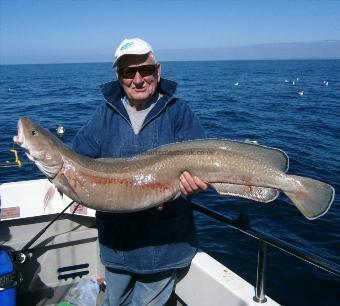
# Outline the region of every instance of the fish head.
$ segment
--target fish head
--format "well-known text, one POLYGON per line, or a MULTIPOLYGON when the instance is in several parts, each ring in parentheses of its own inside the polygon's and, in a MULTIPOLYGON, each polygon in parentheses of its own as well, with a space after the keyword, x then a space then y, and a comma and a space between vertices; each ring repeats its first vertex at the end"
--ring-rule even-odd
POLYGON ((59 149, 60 145, 60 141, 50 132, 48 130, 41 127, 28 118, 23 117, 18 120, 18 134, 13 137, 13 141, 25 150, 26 156, 37 165, 38 168, 49 178, 54 178, 62 167, 63 165, 63 160, 59 149))

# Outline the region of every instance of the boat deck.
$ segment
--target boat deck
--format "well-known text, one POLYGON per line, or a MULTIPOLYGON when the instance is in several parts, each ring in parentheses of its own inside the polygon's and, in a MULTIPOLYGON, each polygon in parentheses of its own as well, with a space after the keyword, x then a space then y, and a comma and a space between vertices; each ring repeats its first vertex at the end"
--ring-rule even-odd
MULTIPOLYGON (((1 205, 1 211, 13 211, 17 214, 2 214, 2 219, 0 223, 0 237, 2 248, 8 250, 18 258, 22 258, 23 253, 26 257, 25 263, 16 263, 17 268, 20 272, 23 281, 17 286, 18 298, 18 305, 54 305, 63 300, 72 286, 85 278, 102 279, 104 275, 104 270, 99 257, 97 232, 93 212, 80 210, 80 214, 72 214, 70 210, 58 219, 31 245, 30 241, 38 233, 67 205, 69 200, 62 198, 58 193, 54 194, 53 205, 45 210, 43 202, 46 191, 51 186, 47 180, 37 180, 24 182, 4 184, 0 185, 1 205)), ((255 287, 250 284, 204 252, 198 252, 187 272, 178 283, 175 290, 176 298, 171 302, 178 305, 225 305, 232 306, 259 305, 253 300, 255 287)), ((266 305, 278 305, 276 302, 267 297, 266 305)))

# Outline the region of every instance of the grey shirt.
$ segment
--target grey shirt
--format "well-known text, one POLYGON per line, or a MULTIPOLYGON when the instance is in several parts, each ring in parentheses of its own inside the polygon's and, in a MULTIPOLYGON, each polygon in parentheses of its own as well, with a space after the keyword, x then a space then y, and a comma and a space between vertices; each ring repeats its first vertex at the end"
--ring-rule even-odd
POLYGON ((137 110, 135 107, 131 106, 127 97, 125 95, 122 99, 122 102, 129 116, 132 127, 135 134, 136 135, 138 134, 142 127, 145 119, 147 115, 155 105, 157 102, 162 96, 160 93, 157 93, 153 98, 146 106, 145 108, 141 110, 137 110))

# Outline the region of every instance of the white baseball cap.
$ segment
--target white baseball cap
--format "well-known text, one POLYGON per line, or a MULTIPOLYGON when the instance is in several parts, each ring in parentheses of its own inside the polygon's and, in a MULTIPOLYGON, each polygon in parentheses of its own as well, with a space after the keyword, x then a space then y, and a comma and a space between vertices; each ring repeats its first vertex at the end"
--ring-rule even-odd
POLYGON ((152 47, 145 41, 139 38, 134 38, 130 39, 124 39, 121 43, 116 50, 115 54, 115 58, 113 63, 113 67, 115 67, 122 56, 130 54, 135 55, 139 55, 146 54, 153 51, 152 47))

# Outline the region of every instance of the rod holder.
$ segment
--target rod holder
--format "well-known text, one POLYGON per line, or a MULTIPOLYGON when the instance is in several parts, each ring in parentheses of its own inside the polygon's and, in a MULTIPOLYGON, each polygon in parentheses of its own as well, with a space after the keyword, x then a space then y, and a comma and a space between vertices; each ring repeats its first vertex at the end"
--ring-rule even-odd
POLYGON ((253 298, 254 301, 258 303, 265 303, 267 300, 265 296, 265 279, 266 261, 267 247, 267 243, 261 240, 260 240, 258 252, 258 257, 257 274, 257 278, 255 290, 255 295, 253 298))

